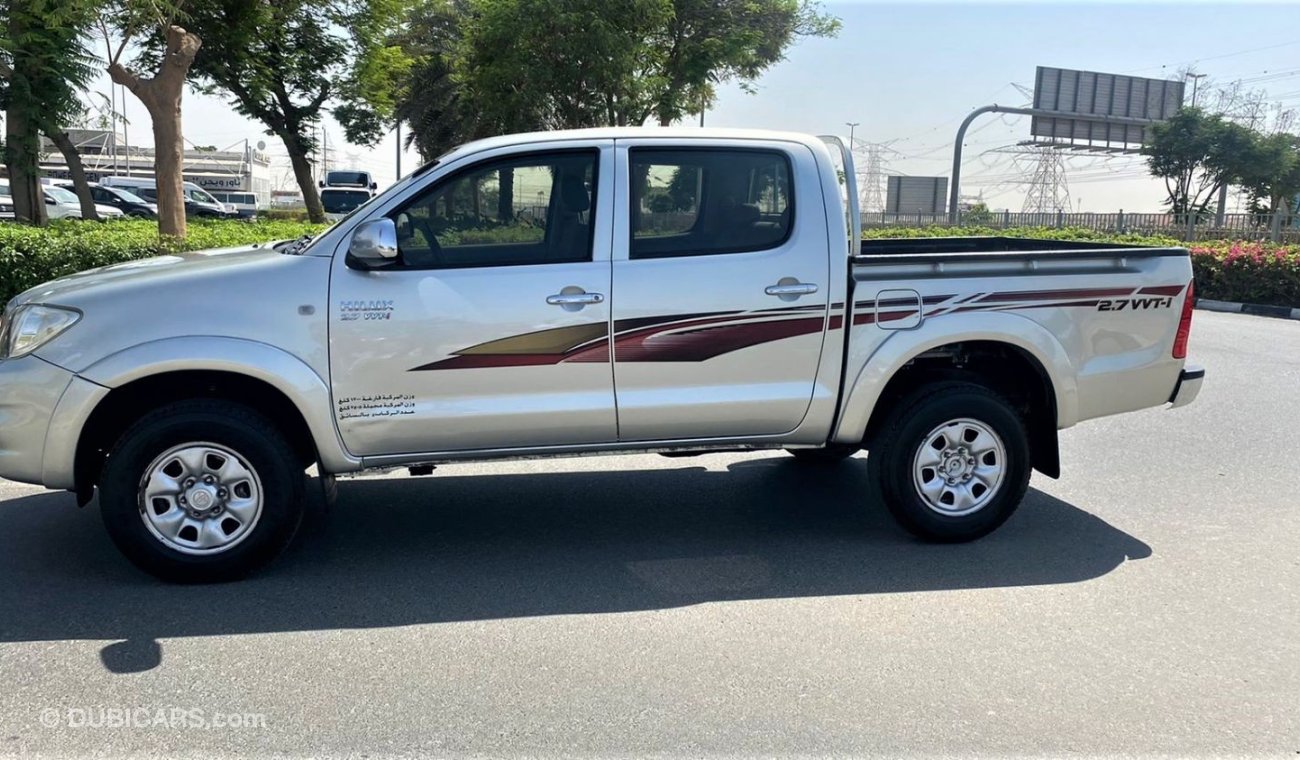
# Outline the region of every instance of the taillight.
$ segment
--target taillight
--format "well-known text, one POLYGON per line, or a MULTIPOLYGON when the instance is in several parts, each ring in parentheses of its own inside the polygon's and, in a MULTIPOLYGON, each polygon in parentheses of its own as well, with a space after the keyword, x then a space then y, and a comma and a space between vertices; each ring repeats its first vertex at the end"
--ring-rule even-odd
POLYGON ((1187 349, 1191 326, 1194 303, 1194 282, 1188 284, 1188 286, 1180 320, 1177 331, 1172 351, 1173 359, 1185 359, 1187 355, 1187 349))

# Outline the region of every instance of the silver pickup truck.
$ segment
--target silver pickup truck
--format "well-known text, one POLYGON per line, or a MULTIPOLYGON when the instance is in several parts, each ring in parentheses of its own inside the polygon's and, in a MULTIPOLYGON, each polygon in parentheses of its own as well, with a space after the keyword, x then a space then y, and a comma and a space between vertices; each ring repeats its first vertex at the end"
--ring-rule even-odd
POLYGON ((612 129, 500 137, 466 145, 411 174, 312 240, 135 261, 67 277, 22 293, 4 311, 0 370, 0 476, 98 498, 109 536, 133 563, 167 580, 198 581, 236 578, 272 558, 290 541, 304 516, 305 471, 315 464, 325 485, 338 473, 464 460, 643 451, 674 453, 780 448, 809 463, 830 463, 865 448, 878 493, 860 495, 864 506, 883 502, 906 528, 927 540, 968 541, 1007 520, 1024 496, 1031 469, 1058 476, 1057 431, 1087 419, 1166 404, 1185 405, 1197 395, 1204 370, 1184 367, 1192 305, 1192 270, 1185 249, 984 238, 860 241, 851 155, 836 141, 783 133, 716 130, 612 129))

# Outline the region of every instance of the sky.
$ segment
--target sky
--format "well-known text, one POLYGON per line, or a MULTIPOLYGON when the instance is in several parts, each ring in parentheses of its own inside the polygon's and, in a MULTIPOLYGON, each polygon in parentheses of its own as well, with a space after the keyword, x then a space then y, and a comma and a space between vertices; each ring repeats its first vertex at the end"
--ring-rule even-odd
MULTIPOLYGON (((844 24, 838 38, 802 40, 788 51, 787 59, 766 72, 752 94, 733 84, 724 85, 705 119, 708 126, 776 129, 848 136, 847 122, 858 122, 854 135, 863 165, 868 143, 880 145, 884 174, 947 176, 951 169, 953 141, 958 124, 974 108, 991 104, 1022 106, 1030 99, 1012 85, 1032 86, 1038 65, 1169 79, 1188 69, 1208 75, 1200 84, 1207 90, 1240 78, 1285 106, 1300 109, 1300 3, 1210 3, 1183 1, 1146 3, 840 2, 823 5, 844 24)), ((972 125, 964 145, 962 196, 982 195, 990 209, 1021 211, 1034 159, 1010 152, 1029 136, 1029 117, 985 115, 972 125)), ((1071 206, 1075 211, 1158 211, 1164 198, 1163 183, 1145 176, 1141 156, 1077 156, 1064 159, 1071 206)), ((188 143, 224 148, 265 141, 272 156, 285 156, 282 145, 251 120, 238 115, 223 98, 187 92, 184 102, 184 132, 188 143)), ((372 170, 382 186, 395 179, 396 143, 392 133, 374 148, 346 145, 338 125, 327 119, 331 167, 372 170)), ((128 95, 126 110, 133 143, 148 138, 148 114, 128 95)), ((286 161, 277 161, 273 177, 288 190, 293 185, 286 161)), ((418 157, 408 150, 402 158, 403 174, 415 167, 418 157)), ((108 93, 104 77, 91 90, 108 93)))

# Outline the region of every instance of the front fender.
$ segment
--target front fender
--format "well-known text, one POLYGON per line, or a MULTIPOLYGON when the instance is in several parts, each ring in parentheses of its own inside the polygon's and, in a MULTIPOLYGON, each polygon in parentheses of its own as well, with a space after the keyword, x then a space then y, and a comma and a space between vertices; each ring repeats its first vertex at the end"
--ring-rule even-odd
MULTIPOLYGON (((926 351, 954 343, 970 341, 984 341, 1008 344, 1024 350, 1041 364, 1049 377, 1055 394, 1058 430, 1069 427, 1078 420, 1077 373, 1060 341, 1041 325, 1023 316, 1007 312, 965 313, 958 317, 940 316, 927 319, 915 329, 893 331, 866 357, 855 357, 851 348, 845 376, 854 378, 845 385, 845 400, 832 438, 835 442, 854 443, 862 440, 876 403, 891 378, 908 363, 926 351)), ((856 329, 878 329, 867 325, 856 329)))
POLYGON ((266 382, 287 396, 305 420, 317 447, 323 465, 329 472, 345 472, 360 469, 360 460, 347 452, 335 427, 329 386, 312 368, 297 357, 271 345, 246 339, 210 336, 197 336, 164 339, 136 345, 105 357, 80 372, 79 376, 99 385, 114 389, 145 377, 176 371, 219 371, 242 375, 266 382))

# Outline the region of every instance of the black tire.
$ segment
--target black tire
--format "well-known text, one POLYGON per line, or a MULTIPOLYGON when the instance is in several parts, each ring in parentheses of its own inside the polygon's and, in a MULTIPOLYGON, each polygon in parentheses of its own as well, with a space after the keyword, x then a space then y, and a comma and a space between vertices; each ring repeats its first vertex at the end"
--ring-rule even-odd
POLYGON ((798 461, 811 464, 830 465, 838 463, 851 457, 861 449, 855 445, 831 443, 822 448, 814 449, 787 449, 786 451, 798 461))
POLYGON ((100 480, 101 515, 113 543, 135 566, 165 581, 184 583, 221 582, 242 577, 273 559, 291 542, 303 517, 305 475, 298 458, 281 431, 261 414, 239 403, 210 399, 192 399, 169 404, 144 416, 127 430, 112 449, 100 480), (241 540, 218 553, 190 554, 168 546, 145 525, 139 487, 153 461, 171 448, 193 442, 216 444, 232 451, 259 481, 262 501, 261 512, 241 540))
POLYGON ((1031 461, 1025 424, 1017 412, 1005 399, 985 387, 970 382, 941 382, 925 386, 901 400, 873 438, 868 459, 870 477, 891 513, 906 530, 925 540, 950 543, 970 541, 986 535, 1004 523, 1015 511, 1024 497, 1031 472, 1031 461), (936 468, 917 467, 918 451, 933 440, 930 434, 945 423, 961 419, 972 420, 986 427, 1000 438, 1004 450, 1002 479, 984 504, 969 514, 945 514, 927 504, 916 481, 940 476, 936 468), (922 470, 922 474, 914 476, 914 470, 922 470))

